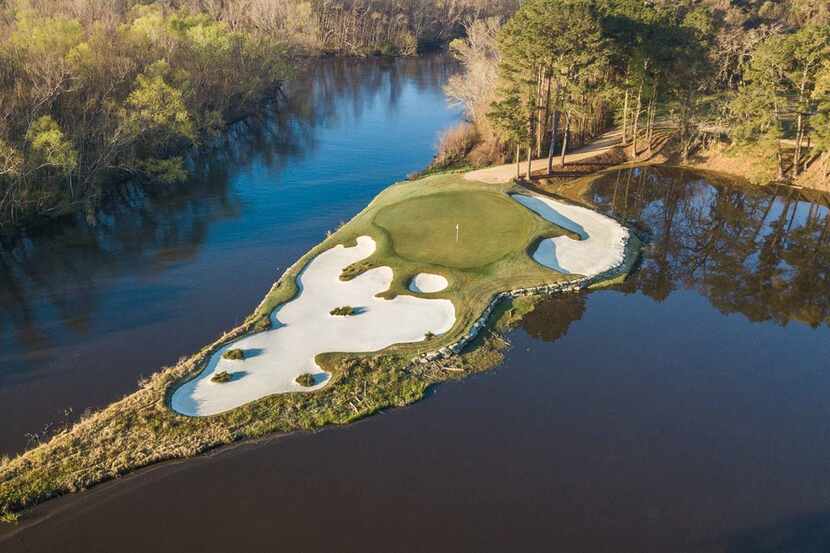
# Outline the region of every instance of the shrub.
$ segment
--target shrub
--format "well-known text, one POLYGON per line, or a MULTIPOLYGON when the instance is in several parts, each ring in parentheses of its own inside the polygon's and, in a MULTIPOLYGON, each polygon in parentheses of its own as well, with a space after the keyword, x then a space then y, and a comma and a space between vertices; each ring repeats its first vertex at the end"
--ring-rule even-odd
POLYGON ((347 281, 370 269, 372 267, 369 263, 361 261, 361 262, 354 263, 348 266, 342 270, 340 277, 341 280, 347 281))
POLYGON ((16 523, 19 519, 19 514, 7 511, 3 511, 0 515, 0 522, 11 524, 16 523))
POLYGON ((302 386, 307 387, 314 386, 316 382, 314 376, 309 373, 304 373, 297 377, 295 381, 302 386))
POLYGON ((229 372, 225 371, 221 371, 214 374, 211 378, 212 382, 220 383, 224 383, 228 382, 232 380, 232 376, 229 372))
POLYGON ((353 307, 349 306, 341 306, 334 309, 330 311, 330 315, 337 316, 349 316, 353 315, 357 312, 353 307))
POLYGON ((435 334, 432 332, 431 331, 427 331, 425 334, 425 338, 426 340, 430 340, 435 337, 435 334))
POLYGON ((464 160, 467 155, 479 141, 479 137, 478 132, 475 126, 469 123, 462 122, 456 126, 451 128, 443 133, 440 138, 437 150, 438 152, 431 165, 432 168, 436 168, 447 167, 464 160))
POLYGON ((245 360, 245 355, 243 349, 229 349, 223 353, 223 358, 231 360, 245 360))
POLYGON ((253 329, 258 332, 269 330, 271 327, 271 323, 270 319, 268 315, 264 315, 259 318, 253 325, 253 329))

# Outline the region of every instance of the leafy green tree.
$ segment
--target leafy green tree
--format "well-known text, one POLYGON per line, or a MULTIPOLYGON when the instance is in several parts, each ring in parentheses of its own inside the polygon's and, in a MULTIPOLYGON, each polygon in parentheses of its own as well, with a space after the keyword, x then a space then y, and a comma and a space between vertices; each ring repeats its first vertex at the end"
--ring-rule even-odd
POLYGON ((678 80, 677 69, 684 70, 691 77, 688 66, 683 63, 702 55, 697 40, 700 35, 693 31, 695 24, 702 24, 706 14, 701 10, 692 17, 689 9, 682 3, 657 3, 634 0, 607 0, 603 5, 603 30, 613 43, 612 64, 623 89, 624 99, 622 109, 623 145, 629 144, 629 119, 634 156, 640 153, 639 142, 641 131, 640 120, 645 113, 645 138, 650 150, 658 103, 672 81, 678 80))
POLYGON ((64 134, 57 122, 50 116, 42 116, 33 123, 26 134, 26 139, 35 158, 41 167, 52 167, 65 174, 70 174, 78 165, 78 155, 71 142, 64 134))
POLYGON ((785 67, 786 86, 790 89, 791 98, 795 102, 796 118, 795 140, 796 144, 793 162, 793 168, 796 175, 802 170, 802 149, 805 136, 809 123, 809 118, 815 108, 813 100, 813 92, 815 88, 817 75, 822 68, 824 62, 830 61, 830 26, 824 25, 809 25, 790 35, 784 42, 784 56, 789 62, 785 67))
POLYGON ((830 28, 823 26, 807 26, 793 33, 773 36, 762 43, 753 53, 752 60, 744 75, 745 81, 731 107, 736 120, 734 135, 739 144, 753 144, 775 148, 779 180, 785 178, 785 162, 781 139, 791 136, 796 140, 791 173, 796 176, 801 170, 803 163, 803 143, 810 124, 810 118, 815 109, 817 79, 824 63, 830 58, 830 28), (787 127, 794 118, 794 123, 787 127))
MULTIPOLYGON (((603 39, 593 2, 585 0, 527 0, 502 29, 499 38, 501 55, 500 74, 506 88, 519 98, 526 118, 524 141, 527 147, 529 177, 534 143, 540 154, 543 142, 549 139, 548 172, 552 170, 553 148, 555 144, 560 115, 564 112, 567 127, 575 111, 584 106, 584 97, 577 92, 588 81, 591 70, 605 62, 603 39)), ((568 145, 563 139, 563 152, 568 145)))
POLYGON ((71 50, 83 40, 83 30, 78 20, 61 17, 42 17, 29 10, 22 10, 17 13, 14 30, 11 34, 8 44, 20 61, 20 66, 28 81, 29 92, 32 98, 28 105, 30 121, 34 119, 37 112, 48 109, 58 96, 70 87, 70 65, 67 56, 71 50))
POLYGON ((783 156, 780 140, 783 136, 782 119, 787 91, 785 84, 785 77, 787 61, 784 56, 783 37, 773 37, 762 43, 754 53, 751 63, 744 73, 745 80, 731 106, 734 119, 733 135, 739 145, 758 145, 775 148, 776 154, 778 179, 784 178, 783 156))
POLYGON ((191 119, 183 100, 181 91, 169 85, 161 75, 149 76, 142 74, 137 77, 135 89, 127 97, 126 104, 125 121, 136 133, 145 133, 150 132, 155 134, 154 139, 161 138, 167 140, 177 137, 182 137, 195 141, 191 119))
POLYGON ((824 62, 822 69, 818 73, 816 79, 816 84, 812 94, 812 99, 815 103, 816 107, 816 114, 813 119, 814 135, 814 148, 819 152, 823 154, 823 177, 826 182, 830 177, 830 60, 824 62))
POLYGON ((181 180, 186 176, 181 157, 168 155, 177 150, 176 144, 184 141, 193 143, 196 139, 191 117, 184 102, 182 92, 168 84, 162 75, 151 73, 161 71, 162 63, 150 67, 150 75, 142 74, 137 77, 135 88, 127 98, 122 116, 125 136, 133 137, 138 153, 138 168, 166 183, 181 180))
POLYGON ((487 115, 497 134, 503 142, 514 145, 515 149, 516 176, 517 180, 521 178, 520 165, 520 153, 521 145, 526 135, 526 122, 528 118, 526 107, 521 98, 519 91, 515 88, 503 94, 502 99, 494 103, 487 115))

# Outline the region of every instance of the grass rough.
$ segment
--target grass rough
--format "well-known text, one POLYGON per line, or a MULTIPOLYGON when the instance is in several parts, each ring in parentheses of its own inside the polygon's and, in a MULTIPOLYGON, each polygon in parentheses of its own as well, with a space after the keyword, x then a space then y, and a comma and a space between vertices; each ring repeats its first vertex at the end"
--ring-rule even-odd
POLYGON ((309 373, 305 373, 295 378, 296 382, 302 386, 306 387, 310 387, 315 385, 316 381, 313 375, 309 373))
POLYGON ((219 371, 211 377, 210 381, 217 383, 225 383, 230 382, 233 378, 229 372, 225 371, 219 371))
POLYGON ((228 349, 223 353, 222 357, 229 360, 245 360, 245 355, 243 349, 228 349))
MULTIPOLYGON (((503 291, 571 280, 579 275, 561 275, 534 262, 529 255, 540 239, 567 233, 530 211, 516 212, 506 194, 520 190, 511 185, 491 185, 466 181, 461 175, 445 174, 397 184, 385 189, 358 215, 304 255, 274 284, 256 310, 238 327, 226 333, 200 351, 154 374, 135 392, 84 418, 37 446, 0 465, 0 512, 4 520, 12 520, 17 512, 56 495, 75 492, 156 462, 193 456, 222 445, 279 432, 309 430, 332 424, 345 424, 389 407, 404 406, 421 398, 429 386, 490 368, 500 361, 505 342, 492 332, 481 332, 459 355, 425 364, 411 362, 417 355, 451 345, 472 327, 495 295, 503 291), (446 275, 452 285, 433 296, 452 300, 456 310, 456 324, 446 333, 417 343, 397 344, 378 352, 365 354, 329 353, 317 355, 316 363, 331 375, 327 386, 312 394, 299 392, 273 395, 212 417, 185 417, 169 409, 169 397, 180 383, 200 373, 213 353, 242 336, 271 327, 271 312, 298 294, 297 276, 305 265, 318 254, 339 244, 350 245, 361 235, 369 235, 377 242, 375 253, 340 278, 352 278, 373 267, 392 266, 393 282, 381 296, 391 298, 399 294, 418 295, 406 287, 415 273, 432 272, 446 275), (454 219, 462 220, 462 240, 472 240, 479 251, 456 256, 453 243, 435 243, 435 258, 418 248, 418 235, 433 241, 454 230, 454 219), (405 221, 392 221, 393 213, 401 217, 430 216, 434 231, 425 235, 405 221), (485 232, 489 227, 487 210, 505 208, 493 228, 510 233, 490 242, 485 232), (444 217, 426 211, 436 205, 428 196, 438 194, 458 205, 445 206, 444 217), (509 240, 510 248, 498 244, 499 240, 509 240), (461 200, 479 208, 464 207, 461 200)), ((496 330, 514 323, 532 306, 522 302, 502 304, 489 319, 496 330)))

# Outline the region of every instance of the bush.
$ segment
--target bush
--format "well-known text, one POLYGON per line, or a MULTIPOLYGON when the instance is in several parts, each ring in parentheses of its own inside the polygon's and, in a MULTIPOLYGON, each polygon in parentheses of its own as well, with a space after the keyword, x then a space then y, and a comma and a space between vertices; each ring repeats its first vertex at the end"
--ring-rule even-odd
POLYGON ((253 326, 253 330, 257 332, 268 330, 271 328, 271 323, 270 319, 268 315, 264 315, 255 322, 253 326))
POLYGON ((297 377, 295 381, 302 386, 307 387, 315 386, 316 382, 314 376, 309 373, 304 373, 297 377))
POLYGON ((425 334, 425 338, 426 340, 430 340, 434 338, 435 336, 434 332, 428 331, 425 334))
POLYGON ((371 264, 361 261, 350 265, 343 269, 339 278, 344 281, 348 281, 371 268, 371 264))
POLYGON ((334 309, 330 311, 330 315, 337 316, 349 316, 353 315, 357 312, 353 307, 349 306, 341 306, 334 309))
POLYGON ((245 355, 243 349, 229 349, 223 353, 223 358, 231 360, 245 360, 245 355))
POLYGON ((441 135, 437 150, 438 152, 431 165, 431 168, 438 168, 447 167, 463 161, 467 155, 476 145, 479 141, 479 135, 475 126, 469 123, 462 122, 454 127, 450 128, 441 135))
POLYGON ((228 382, 232 380, 232 376, 229 372, 225 371, 220 371, 212 376, 211 379, 212 382, 220 383, 224 383, 228 382))

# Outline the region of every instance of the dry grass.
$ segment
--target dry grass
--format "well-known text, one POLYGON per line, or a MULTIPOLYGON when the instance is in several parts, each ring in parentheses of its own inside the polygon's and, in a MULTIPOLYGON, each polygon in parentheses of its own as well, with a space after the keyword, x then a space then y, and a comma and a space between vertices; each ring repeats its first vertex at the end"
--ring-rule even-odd
POLYGON ((315 382, 314 376, 309 373, 305 373, 295 378, 296 382, 302 386, 309 387, 314 386, 315 382))
POLYGON ((240 349, 229 349, 224 352, 222 356, 223 358, 231 360, 244 360, 245 356, 244 351, 240 349))
POLYGON ((710 147, 691 156, 685 166, 693 168, 703 169, 732 175, 748 181, 754 184, 768 184, 776 180, 776 166, 774 158, 770 157, 769 152, 759 148, 736 148, 720 143, 715 143, 710 147))
MULTIPOLYGON (((222 414, 209 417, 187 417, 174 413, 168 406, 169 395, 183 381, 200 373, 210 356, 225 345, 244 335, 270 326, 269 314, 279 305, 292 299, 297 293, 296 275, 314 256, 337 244, 347 244, 366 231, 366 227, 386 202, 397 202, 435 190, 483 187, 492 192, 496 187, 461 181, 459 176, 434 177, 389 188, 339 231, 308 252, 277 281, 253 314, 243 323, 197 353, 147 378, 137 391, 99 411, 84 416, 77 424, 56 434, 49 441, 0 464, 0 514, 10 521, 16 512, 54 496, 78 491, 144 466, 170 459, 189 457, 234 441, 260 437, 271 433, 312 429, 331 424, 345 424, 384 408, 407 405, 421 398, 429 385, 492 367, 500 361, 504 341, 485 331, 458 356, 428 364, 412 363, 413 357, 426 351, 434 351, 455 341, 472 326, 496 291, 561 280, 565 277, 534 266, 524 251, 521 259, 508 256, 502 268, 482 275, 468 275, 464 285, 452 292, 457 306, 457 323, 450 332, 421 343, 396 345, 374 354, 320 354, 316 360, 322 369, 332 374, 329 385, 313 393, 289 393, 270 396, 222 414)), ((391 293, 403 293, 410 275, 423 269, 422 264, 411 264, 392 285, 391 293)), ((383 240, 377 235, 379 246, 373 258, 384 260, 390 258, 389 239, 383 240)), ((460 270, 452 282, 463 280, 460 270)), ((550 224, 539 222, 540 231, 550 224)))
POLYGON ((210 378, 211 382, 221 383, 225 383, 230 382, 233 378, 231 374, 226 371, 219 371, 210 378))
POLYGON ((450 166, 463 161, 468 154, 479 141, 479 135, 475 125, 466 122, 462 122, 442 133, 437 146, 437 153, 430 167, 436 169, 450 166))
MULTIPOLYGON (((195 456, 208 450, 243 439, 255 438, 279 431, 307 430, 330 424, 345 424, 385 408, 409 404, 421 398, 429 385, 462 375, 440 369, 444 364, 463 365, 470 372, 485 370, 501 361, 501 343, 489 338, 479 341, 457 358, 427 365, 411 365, 405 357, 390 355, 367 357, 328 356, 322 365, 332 374, 333 383, 319 392, 275 395, 218 416, 198 418, 178 416, 167 407, 166 397, 173 383, 196 371, 223 339, 177 365, 163 370, 152 377, 143 388, 100 411, 89 415, 70 429, 55 436, 50 441, 5 462, 0 468, 0 521, 15 522, 20 510, 55 496, 79 491, 147 465, 166 460, 195 456)), ((250 322, 227 336, 241 334, 254 323, 250 322)))

